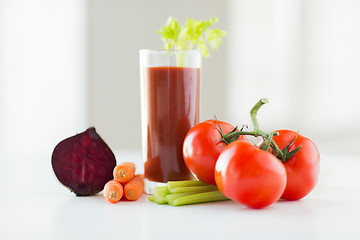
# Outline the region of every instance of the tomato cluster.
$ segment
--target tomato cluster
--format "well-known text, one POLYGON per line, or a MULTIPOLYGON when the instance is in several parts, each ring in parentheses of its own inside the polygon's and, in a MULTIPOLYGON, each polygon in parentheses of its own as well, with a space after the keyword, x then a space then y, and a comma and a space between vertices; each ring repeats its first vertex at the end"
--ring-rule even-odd
POLYGON ((223 121, 209 120, 198 124, 189 131, 184 141, 183 152, 185 162, 190 171, 200 180, 209 184, 216 184, 221 192, 227 197, 252 208, 260 208, 265 207, 281 199, 290 200, 298 200, 309 194, 315 186, 319 175, 319 164, 320 158, 318 150, 313 142, 308 138, 291 130, 280 130, 272 132, 271 135, 258 129, 256 114, 260 105, 255 109, 253 119, 255 130, 251 132, 245 132, 239 131, 231 125, 223 121), (264 140, 261 145, 256 146, 249 141, 245 135, 261 136, 264 140))

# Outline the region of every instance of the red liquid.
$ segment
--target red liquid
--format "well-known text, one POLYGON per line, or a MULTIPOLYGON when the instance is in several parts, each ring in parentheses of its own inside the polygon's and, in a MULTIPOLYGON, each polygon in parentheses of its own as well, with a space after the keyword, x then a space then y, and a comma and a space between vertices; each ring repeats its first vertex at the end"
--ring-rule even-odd
POLYGON ((182 148, 184 139, 188 131, 198 122, 199 112, 199 91, 200 69, 196 68, 172 67, 153 67, 144 69, 144 80, 146 108, 145 107, 147 126, 147 160, 144 165, 145 177, 151 181, 164 182, 178 180, 186 180, 194 178, 186 166, 183 159, 182 148))

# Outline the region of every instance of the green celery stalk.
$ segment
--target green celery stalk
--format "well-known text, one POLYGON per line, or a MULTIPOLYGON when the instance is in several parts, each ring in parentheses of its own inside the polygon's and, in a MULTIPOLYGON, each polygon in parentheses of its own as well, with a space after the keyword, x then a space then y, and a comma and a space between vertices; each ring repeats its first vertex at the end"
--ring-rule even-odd
POLYGON ((166 200, 168 204, 173 205, 175 200, 182 197, 188 196, 194 194, 190 192, 185 192, 187 193, 179 193, 173 194, 169 194, 166 196, 166 200))
POLYGON ((203 186, 209 186, 209 185, 198 180, 189 180, 185 181, 168 181, 167 184, 169 190, 172 191, 172 189, 179 187, 186 187, 203 186))
POLYGON ((156 203, 161 204, 165 204, 168 202, 165 199, 168 194, 170 194, 170 192, 167 186, 161 186, 159 187, 155 187, 153 190, 153 201, 156 203))
POLYGON ((166 186, 155 187, 153 191, 153 195, 147 198, 151 201, 160 204, 168 204, 172 206, 179 206, 191 204, 219 201, 230 200, 222 194, 218 189, 217 186, 209 185, 198 180, 189 180, 187 181, 169 181, 166 186))
POLYGON ((168 203, 172 206, 179 206, 193 204, 209 202, 230 200, 228 198, 223 195, 220 191, 210 191, 212 192, 208 192, 193 194, 185 195, 186 193, 182 193, 183 195, 178 194, 178 197, 175 197, 176 194, 168 195, 167 197, 168 203), (170 196, 174 196, 172 197, 170 199, 170 196))
POLYGON ((218 190, 217 186, 211 185, 207 185, 209 186, 199 186, 181 187, 177 187, 170 189, 170 192, 173 193, 180 193, 191 192, 196 193, 207 192, 214 191, 218 190))

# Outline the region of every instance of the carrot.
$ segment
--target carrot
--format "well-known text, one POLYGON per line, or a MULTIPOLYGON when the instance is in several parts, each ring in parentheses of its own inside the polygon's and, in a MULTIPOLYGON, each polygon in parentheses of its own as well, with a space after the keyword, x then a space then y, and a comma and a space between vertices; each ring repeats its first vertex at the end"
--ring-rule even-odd
POLYGON ((103 195, 109 202, 114 203, 118 202, 122 197, 123 195, 123 186, 118 182, 114 180, 111 180, 105 184, 103 195))
POLYGON ((126 183, 128 182, 134 177, 135 173, 135 164, 131 162, 123 162, 115 167, 113 171, 114 180, 115 180, 121 183, 126 183))
POLYGON ((144 186, 144 179, 143 175, 136 175, 131 181, 125 184, 124 191, 124 196, 129 200, 136 200, 140 197, 143 192, 144 186))

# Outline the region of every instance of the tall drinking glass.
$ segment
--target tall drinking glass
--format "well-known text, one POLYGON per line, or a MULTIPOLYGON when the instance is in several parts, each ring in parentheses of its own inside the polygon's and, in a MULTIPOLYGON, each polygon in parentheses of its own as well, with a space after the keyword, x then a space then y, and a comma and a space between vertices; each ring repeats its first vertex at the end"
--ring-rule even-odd
POLYGON ((142 140, 145 182, 145 192, 152 193, 153 187, 163 185, 168 181, 187 180, 194 178, 187 168, 183 159, 182 148, 184 139, 187 133, 199 121, 199 101, 200 81, 201 55, 199 51, 195 50, 140 50, 141 104, 142 102, 142 140))

